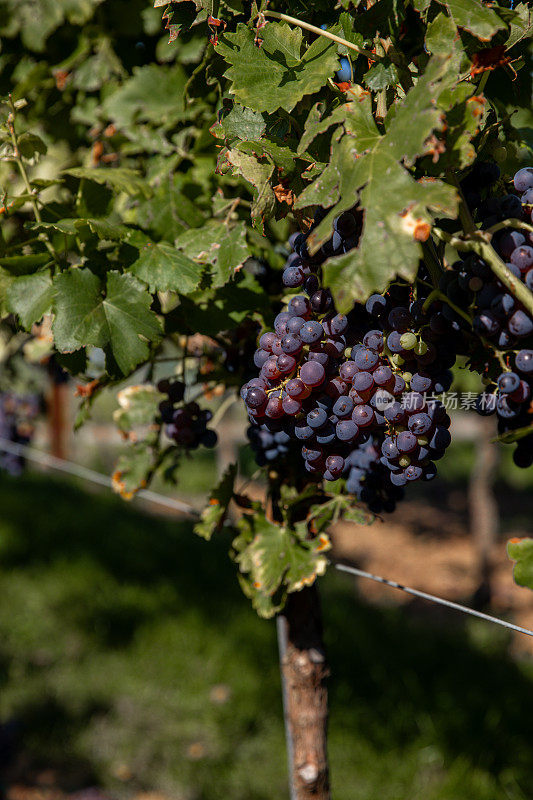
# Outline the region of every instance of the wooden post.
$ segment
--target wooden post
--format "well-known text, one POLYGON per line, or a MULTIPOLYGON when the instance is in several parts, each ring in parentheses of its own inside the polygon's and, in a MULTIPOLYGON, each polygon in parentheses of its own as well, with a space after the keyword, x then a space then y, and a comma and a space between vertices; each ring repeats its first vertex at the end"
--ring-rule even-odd
POLYGON ((68 400, 68 387, 66 383, 57 381, 52 376, 49 398, 48 409, 50 445, 50 450, 53 456, 64 459, 66 456, 66 412, 68 400))
POLYGON ((328 697, 326 681, 329 674, 323 642, 320 598, 316 584, 290 594, 284 611, 278 616, 277 625, 290 784, 290 800, 330 800, 329 773, 327 749, 328 697))
POLYGON ((498 507, 493 490, 494 479, 498 462, 498 450, 491 441, 494 434, 492 419, 483 417, 479 420, 479 434, 476 438, 475 451, 475 463, 471 474, 468 493, 469 497, 470 526, 475 542, 478 556, 479 584, 473 598, 474 607, 482 608, 490 604, 492 592, 493 549, 497 539, 499 523, 498 507))

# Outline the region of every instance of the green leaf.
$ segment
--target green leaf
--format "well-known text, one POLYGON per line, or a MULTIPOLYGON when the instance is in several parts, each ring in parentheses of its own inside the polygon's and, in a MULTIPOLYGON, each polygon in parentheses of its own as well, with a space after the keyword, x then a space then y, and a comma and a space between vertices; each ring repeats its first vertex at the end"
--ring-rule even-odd
POLYGON ((202 512, 200 521, 194 525, 194 532, 206 540, 210 540, 214 534, 218 533, 221 529, 227 514, 228 507, 233 497, 234 488, 234 484, 237 472, 237 466, 231 463, 226 470, 222 478, 211 494, 209 499, 209 503, 202 512))
POLYGON ((275 196, 270 182, 274 169, 273 164, 260 162, 256 157, 244 153, 235 149, 226 152, 226 160, 234 169, 240 175, 253 186, 255 190, 251 213, 254 222, 258 222, 266 216, 271 216, 275 207, 275 196))
POLYGON ((53 296, 52 280, 49 271, 16 278, 10 285, 7 294, 7 305, 9 310, 17 315, 23 328, 29 330, 33 324, 41 320, 44 314, 48 312, 52 304, 53 296))
POLYGON ((15 275, 22 275, 32 273, 38 268, 50 263, 51 259, 50 253, 40 253, 25 255, 5 257, 0 257, 0 267, 15 275))
POLYGON ((220 119, 218 123, 211 130, 218 137, 230 140, 236 139, 245 140, 257 140, 263 135, 266 129, 266 123, 262 114, 251 109, 244 107, 238 103, 234 103, 230 111, 220 119))
POLYGON ((507 542, 507 553, 510 559, 516 561, 513 571, 514 580, 518 585, 533 589, 533 538, 524 538, 520 539, 512 539, 507 542))
POLYGON ((179 237, 176 244, 189 257, 200 263, 211 265, 214 269, 214 287, 221 287, 226 283, 239 271, 250 254, 246 239, 246 228, 244 222, 240 222, 232 227, 225 222, 210 220, 204 227, 186 232, 179 237))
POLYGON ((478 0, 438 0, 438 2, 445 6, 456 25, 468 31, 482 41, 489 41, 494 35, 499 30, 506 27, 504 23, 493 9, 488 7, 478 0))
POLYGON ((148 342, 157 341, 162 333, 158 318, 150 309, 152 298, 133 276, 112 271, 107 274, 106 296, 102 296, 100 281, 89 269, 72 269, 58 275, 54 280, 55 297, 54 306, 55 316, 53 330, 56 347, 62 352, 70 352, 88 344, 103 348, 109 345, 116 361, 123 374, 128 374, 140 363, 148 357, 149 351, 148 342))
POLYGON ((456 40, 458 40, 458 33, 457 28, 452 18, 443 13, 439 13, 428 25, 425 40, 428 51, 433 54, 448 54, 454 50, 456 40))
POLYGON ((86 168, 78 167, 69 169, 63 171, 63 174, 67 174, 77 178, 90 180, 100 184, 106 184, 117 191, 121 191, 131 196, 143 195, 144 197, 148 197, 152 194, 152 190, 140 173, 135 170, 124 167, 102 167, 86 168))
POLYGON ((127 231, 126 227, 119 224, 115 224, 106 220, 98 219, 81 218, 67 218, 51 222, 32 223, 26 227, 32 230, 54 230, 69 235, 76 235, 83 227, 87 227, 101 239, 120 240, 124 238, 127 231))
POLYGON ((398 83, 398 75, 394 64, 385 65, 381 62, 373 66, 367 71, 363 77, 364 84, 372 91, 378 91, 389 87, 398 83))
POLYGON ((420 242, 429 235, 432 219, 429 209, 444 216, 454 216, 456 212, 456 194, 454 189, 436 180, 417 183, 405 168, 426 152, 430 133, 443 127, 444 120, 435 99, 455 79, 457 67, 456 59, 434 56, 424 74, 399 105, 384 137, 380 135, 370 115, 370 105, 364 101, 353 106, 355 115, 346 117, 345 130, 352 132, 337 140, 333 139, 331 161, 322 176, 303 192, 296 207, 303 207, 317 202, 327 186, 329 199, 336 203, 325 218, 307 240, 314 252, 330 235, 334 217, 360 202, 365 211, 363 230, 358 248, 342 256, 331 259, 324 265, 324 278, 334 293, 339 310, 346 311, 355 300, 365 300, 372 291, 383 291, 396 274, 410 281, 415 275, 421 253, 420 242))
POLYGON ((243 536, 234 545, 238 551, 236 558, 242 572, 249 573, 254 589, 262 595, 272 597, 282 586, 286 592, 297 591, 312 584, 318 575, 325 573, 327 561, 323 553, 330 548, 329 538, 324 534, 314 539, 307 539, 307 527, 305 523, 298 523, 294 531, 272 523, 261 513, 257 512, 252 515, 245 515, 239 523, 243 536))
POLYGON ((44 155, 47 151, 46 145, 40 137, 30 132, 22 133, 18 138, 18 148, 22 156, 27 159, 31 159, 34 155, 39 154, 44 155))
POLYGON ((166 291, 170 290, 184 294, 189 294, 198 287, 203 270, 202 265, 194 262, 174 246, 164 242, 155 243, 149 242, 142 247, 139 257, 129 268, 132 273, 149 285, 150 291, 166 291))
POLYGON ((231 82, 230 91, 239 103, 259 112, 272 112, 281 107, 290 112, 304 96, 318 91, 338 69, 338 59, 336 48, 324 37, 318 37, 300 57, 302 46, 302 31, 282 23, 269 22, 261 32, 263 40, 261 48, 256 46, 254 31, 242 23, 238 24, 236 33, 222 35, 216 49, 218 53, 231 65, 225 75, 231 82))
POLYGON ((103 104, 103 113, 120 128, 130 128, 140 121, 151 121, 160 125, 180 119, 184 109, 183 97, 187 77, 180 64, 169 66, 149 64, 142 67, 134 67, 133 76, 118 89, 107 97, 103 104))
POLYGON ((113 421, 122 432, 129 433, 136 427, 152 425, 158 413, 158 405, 164 396, 151 384, 127 386, 118 392, 117 399, 120 407, 113 412, 113 421))
POLYGON ((122 498, 127 500, 132 499, 135 493, 146 486, 154 465, 153 448, 141 442, 135 444, 119 456, 112 478, 112 486, 114 491, 120 494, 122 498))

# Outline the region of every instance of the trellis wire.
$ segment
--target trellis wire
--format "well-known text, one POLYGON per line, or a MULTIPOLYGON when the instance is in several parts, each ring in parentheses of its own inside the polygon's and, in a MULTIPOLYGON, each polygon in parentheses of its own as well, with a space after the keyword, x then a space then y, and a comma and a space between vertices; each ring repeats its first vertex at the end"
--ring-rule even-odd
MULTIPOLYGON (((23 457, 40 464, 108 488, 112 488, 112 481, 110 477, 83 466, 54 456, 25 444, 15 443, 0 437, 0 449, 15 455, 23 457)), ((150 490, 140 490, 133 496, 198 518, 199 513, 194 507, 178 500, 159 494, 150 490)))
POLYGON ((533 636, 533 631, 527 629, 513 624, 499 618, 483 613, 462 605, 433 595, 422 591, 411 588, 392 580, 343 564, 334 564, 337 570, 359 577, 366 578, 400 590, 412 595, 484 620, 489 622, 529 636, 533 636))
MULTIPOLYGON (((337 570, 356 576, 372 580, 402 591, 406 593, 478 618, 520 633, 533 637, 533 631, 513 624, 501 619, 431 594, 405 586, 397 582, 348 565, 338 563, 334 565, 337 570)), ((113 483, 109 477, 86 467, 56 457, 32 447, 0 438, 0 449, 15 455, 21 456, 40 464, 111 489, 113 483)), ((185 503, 149 490, 141 490, 136 493, 135 497, 141 498, 153 503, 197 517, 199 513, 195 508, 185 503)))

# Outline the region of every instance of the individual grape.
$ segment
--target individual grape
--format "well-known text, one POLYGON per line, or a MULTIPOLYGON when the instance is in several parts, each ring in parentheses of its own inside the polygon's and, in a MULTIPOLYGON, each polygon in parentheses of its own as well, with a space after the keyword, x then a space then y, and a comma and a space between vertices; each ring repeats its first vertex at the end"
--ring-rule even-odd
MULTIPOLYGON (((516 368, 521 372, 525 374, 529 374, 533 373, 533 350, 527 349, 522 349, 517 353, 515 361, 516 368)), ((530 171, 533 173, 533 170, 530 171)))
POLYGON ((338 439, 342 442, 349 442, 354 440, 357 436, 359 432, 359 426, 352 420, 341 420, 336 425, 335 431, 338 439))
POLYGON ((357 223, 354 216, 350 211, 344 212, 335 219, 333 224, 334 230, 340 234, 343 238, 347 238, 356 232, 357 223))
POLYGON ((509 319, 508 324, 509 332, 513 335, 521 338, 530 334, 533 330, 533 321, 525 312, 519 309, 513 313, 509 319))
POLYGON ((388 316, 388 322, 391 328, 400 332, 406 332, 412 323, 412 318, 408 309, 404 307, 395 307, 390 312, 388 316))
POLYGON ((303 345, 302 340, 298 335, 292 334, 287 334, 282 338, 281 342, 281 346, 284 353, 288 355, 294 355, 301 351, 303 345))
POLYGON ((282 408, 285 414, 292 416, 299 413, 302 407, 302 402, 288 395, 285 395, 282 400, 282 408))
POLYGON ((522 213, 522 204, 520 199, 515 195, 509 194, 500 199, 500 210, 499 214, 501 219, 521 218, 522 213))
POLYGON ((268 398, 266 392, 262 388, 258 387, 251 387, 247 392, 245 399, 246 405, 252 408, 258 408, 262 406, 266 403, 268 398))
POLYGON ((383 317, 387 309, 387 302, 386 298, 379 294, 375 294, 370 296, 366 302, 366 309, 368 313, 375 317, 379 318, 383 317))
POLYGON ((511 263, 515 264, 520 270, 521 272, 525 272, 533 266, 533 247, 524 245, 515 249, 511 255, 510 259, 511 263))
POLYGON ((411 332, 406 332, 401 335, 399 339, 399 343, 402 349, 409 350, 413 350, 417 343, 417 338, 415 334, 411 332))
POLYGON ((340 83, 345 82, 350 82, 352 79, 352 72, 350 62, 346 56, 342 56, 340 59, 340 69, 335 73, 336 81, 340 83))
POLYGON ((395 401, 388 406, 384 411, 385 419, 394 424, 402 424, 406 417, 406 413, 404 408, 401 403, 395 401))
POLYGON ((526 167, 519 170, 515 175, 513 181, 516 190, 522 193, 533 187, 533 168, 526 167))
POLYGON ((305 276, 303 270, 298 266, 293 266, 285 268, 283 272, 282 277, 282 281, 283 285, 289 288, 296 288, 302 285, 304 281, 305 276))
POLYGON ((266 332, 260 337, 259 342, 259 348, 266 351, 270 352, 272 351, 272 347, 277 338, 274 332, 266 332))
POLYGON ((312 428, 316 430, 322 427, 326 422, 328 418, 328 415, 325 409, 319 407, 311 410, 307 415, 307 424, 312 428))
POLYGON ((265 410, 265 415, 272 419, 276 419, 280 417, 284 414, 283 406, 281 398, 271 395, 268 400, 265 410))
POLYGON ((520 380, 519 376, 515 373, 511 372, 506 372, 499 376, 497 381, 498 387, 503 394, 510 394, 518 389, 520 385, 520 380))
POLYGON ((404 349, 401 343, 401 334, 397 331, 392 331, 387 338, 387 346, 391 353, 401 353, 404 349))
POLYGON ((305 278, 303 286, 304 290, 308 296, 312 296, 319 288, 320 284, 319 280, 317 276, 312 274, 305 278))
POLYGON ((390 480, 393 485, 400 487, 405 485, 407 481, 404 471, 397 472, 390 472, 390 480))
POLYGON ((426 405, 423 395, 419 392, 415 391, 411 391, 403 395, 403 406, 408 415, 414 414, 424 410, 426 405))
POLYGON ((377 352, 382 352, 384 345, 383 335, 381 331, 376 330, 372 330, 367 332, 363 338, 363 345, 368 348, 377 352))
POLYGON ((354 406, 354 402, 350 397, 341 395, 336 401, 333 407, 333 413, 340 418, 348 416, 352 413, 354 406))
POLYGON ((376 368, 372 374, 373 380, 377 386, 382 387, 389 387, 394 380, 394 376, 391 368, 385 365, 381 365, 376 368))
POLYGON ((316 313, 324 313, 332 307, 333 303, 331 294, 328 290, 320 289, 312 295, 309 301, 311 309, 316 313))
POLYGON ((299 335, 301 329, 304 323, 304 319, 300 317, 295 316, 291 317, 287 323, 287 334, 299 335))
POLYGON ((416 436, 410 431, 402 431, 397 435, 396 440, 396 444, 398 451, 400 454, 413 452, 418 446, 418 442, 416 436))
POLYGON ((412 390, 418 393, 422 393, 430 390, 433 383, 432 379, 429 375, 422 373, 414 373, 410 380, 410 386, 412 390))
POLYGON ((474 329, 478 334, 491 337, 498 333, 500 326, 496 317, 491 311, 482 311, 475 316, 473 320, 473 325, 474 329))
POLYGON ((301 366, 300 373, 300 379, 308 386, 315 387, 319 385, 324 381, 325 375, 324 367, 317 361, 308 361, 301 366))
POLYGON ((177 403, 182 401, 184 396, 185 390, 185 384, 181 381, 172 381, 168 387, 166 393, 169 399, 172 403, 177 403))
POLYGON ((357 365, 352 360, 348 360, 343 363, 340 367, 339 372, 341 378, 346 381, 351 382, 358 371, 357 365))
POLYGON ((336 439, 336 432, 335 427, 329 420, 323 427, 316 432, 316 440, 318 444, 323 445, 328 445, 333 443, 336 439))
POLYGON ((295 436, 300 440, 305 441, 311 439, 314 435, 314 429, 309 426, 306 422, 300 422, 295 425, 294 430, 295 436))
POLYGON ((286 334, 287 330, 286 326, 289 320, 292 315, 287 312, 280 312, 276 317, 274 321, 274 327, 276 334, 280 337, 286 334))
POLYGON ((374 417, 374 410, 368 405, 365 404, 361 405, 356 405, 352 413, 352 421, 356 423, 359 428, 366 427, 372 424, 374 417))
POLYGON ((529 384, 525 381, 521 380, 518 387, 508 396, 513 402, 518 403, 522 403, 528 400, 531 394, 531 390, 529 384))
POLYGON ((261 366, 261 371, 264 376, 270 380, 276 380, 281 377, 281 372, 277 364, 277 360, 275 357, 271 357, 261 366))
POLYGON ((305 321, 300 330, 299 334, 301 341, 307 344, 313 344, 320 341, 324 335, 324 330, 322 324, 316 320, 308 320, 310 321, 305 321))
POLYGON ((300 400, 306 399, 310 395, 310 391, 308 387, 306 387, 302 380, 298 378, 295 378, 288 381, 285 387, 286 391, 289 396, 294 398, 300 400))
POLYGON ((423 470, 421 466, 415 465, 409 465, 404 471, 404 475, 407 481, 411 481, 418 480, 422 476, 423 470))
POLYGON ((506 260, 510 258, 514 250, 525 244, 526 240, 523 234, 518 231, 506 231, 501 234, 496 243, 497 244, 497 248, 502 257, 506 260))
POLYGON ((421 436, 430 431, 433 425, 433 422, 430 416, 425 413, 422 412, 411 415, 408 421, 409 430, 417 436, 421 436))
POLYGON ((298 316, 302 317, 307 315, 310 310, 310 305, 309 301, 305 296, 301 295, 297 295, 292 297, 288 305, 288 311, 289 317, 294 316, 298 316))
POLYGON ((346 316, 342 314, 336 314, 330 321, 329 326, 333 335, 340 335, 344 333, 348 326, 348 320, 346 316))
POLYGON ((366 371, 362 371, 354 375, 352 383, 353 387, 361 397, 369 397, 374 385, 374 379, 371 373, 366 371))
POLYGON ((379 363, 379 355, 372 349, 365 347, 357 350, 353 349, 352 352, 352 358, 359 370, 371 370, 379 363))
MULTIPOLYGON (((439 425, 436 429, 429 443, 430 449, 437 451, 444 450, 448 447, 451 442, 451 436, 449 432, 446 428, 439 425)), ((435 458, 435 455, 432 456, 435 458)))
POLYGON ((294 371, 297 363, 295 358, 293 356, 283 353, 277 358, 276 362, 279 372, 283 375, 287 375, 294 371))
POLYGON ((343 458, 339 455, 331 455, 326 458, 326 466, 330 473, 336 477, 340 477, 343 471, 345 462, 343 458))

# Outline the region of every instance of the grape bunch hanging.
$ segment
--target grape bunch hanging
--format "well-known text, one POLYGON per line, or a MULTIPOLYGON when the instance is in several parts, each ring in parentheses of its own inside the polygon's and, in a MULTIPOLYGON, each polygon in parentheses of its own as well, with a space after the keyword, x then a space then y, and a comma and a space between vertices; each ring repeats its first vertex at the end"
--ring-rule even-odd
MULTIPOLYGON (((345 491, 359 497, 373 512, 392 511, 410 482, 432 480, 437 474, 436 464, 450 444, 450 419, 439 397, 450 388, 456 355, 468 355, 480 341, 502 359, 502 349, 514 361, 516 373, 507 366, 489 391, 498 394, 495 405, 502 430, 526 424, 533 372, 533 350, 511 350, 527 338, 533 329, 531 318, 480 258, 470 255, 443 273, 436 292, 423 262, 413 285, 397 280, 384 295, 371 295, 365 305, 355 304, 347 315, 337 313, 330 290, 321 286, 320 267, 328 257, 343 254, 357 246, 361 227, 361 212, 357 208, 336 218, 332 238, 311 256, 304 233, 293 234, 289 241, 291 250, 282 275, 283 287, 299 291, 274 320, 274 330, 262 333, 253 359, 259 373, 240 389, 251 423, 248 434, 260 465, 274 464, 298 449, 300 470, 311 479, 333 481, 343 478, 345 491)), ((491 162, 482 162, 473 169, 462 188, 478 223, 485 228, 506 219, 532 217, 533 170, 521 170, 515 177, 515 186, 522 196, 490 197, 491 188, 499 178, 499 168, 491 162)), ((533 249, 520 231, 502 227, 493 244, 516 278, 530 285, 533 278, 533 249)), ((533 462, 532 434, 519 442, 514 460, 522 467, 533 462)), ((325 215, 318 209, 311 230, 325 215)))

